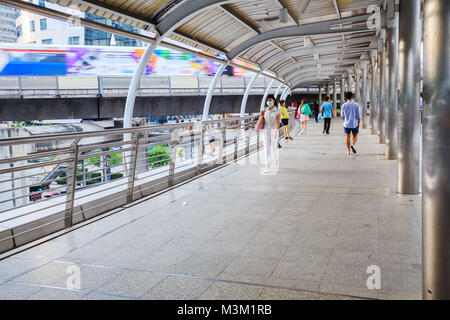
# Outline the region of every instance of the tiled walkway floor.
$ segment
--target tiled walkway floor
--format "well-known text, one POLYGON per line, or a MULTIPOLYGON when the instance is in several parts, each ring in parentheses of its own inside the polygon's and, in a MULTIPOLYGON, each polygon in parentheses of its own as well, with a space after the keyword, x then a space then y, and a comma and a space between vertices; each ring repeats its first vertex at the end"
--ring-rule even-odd
POLYGON ((396 194, 396 161, 384 161, 384 145, 377 145, 376 137, 363 130, 358 145, 358 156, 346 155, 341 120, 334 120, 331 135, 322 135, 321 124, 309 123, 309 132, 286 144, 281 151, 281 168, 276 176, 262 176, 255 157, 230 165, 154 198, 128 207, 112 215, 40 245, 0 261, 0 299, 351 299, 355 298, 406 299, 421 299, 421 199, 419 195, 405 196, 396 194), (381 271, 381 290, 367 289, 367 267, 378 265, 381 271), (67 284, 73 263, 80 267, 81 290, 68 290, 67 284))

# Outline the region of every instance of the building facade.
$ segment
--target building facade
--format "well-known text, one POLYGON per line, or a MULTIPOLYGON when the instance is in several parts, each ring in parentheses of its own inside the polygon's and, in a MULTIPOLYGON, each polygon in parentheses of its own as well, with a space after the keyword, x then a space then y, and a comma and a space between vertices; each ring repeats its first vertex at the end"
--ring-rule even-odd
POLYGON ((78 17, 81 16, 86 19, 92 20, 100 23, 117 27, 134 32, 139 32, 139 30, 131 26, 113 21, 87 13, 80 13, 74 8, 66 8, 41 0, 29 0, 29 2, 52 9, 65 12, 73 16, 67 21, 62 21, 38 15, 24 11, 18 16, 15 23, 17 35, 17 43, 28 44, 38 44, 47 45, 51 44, 58 45, 78 45, 82 46, 86 45, 103 46, 117 45, 118 46, 141 46, 141 42, 121 36, 114 36, 109 33, 81 26, 77 21, 78 17))
POLYGON ((20 12, 16 9, 4 5, 0 5, 0 43, 15 43, 17 40, 16 26, 15 21, 20 12))

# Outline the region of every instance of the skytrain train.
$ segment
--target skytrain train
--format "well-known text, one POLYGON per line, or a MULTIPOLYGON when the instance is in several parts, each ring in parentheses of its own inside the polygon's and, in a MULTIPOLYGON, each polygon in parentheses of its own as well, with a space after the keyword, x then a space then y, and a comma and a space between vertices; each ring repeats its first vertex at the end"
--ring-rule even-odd
MULTIPOLYGON (((140 59, 144 52, 144 48, 125 47, 75 46, 41 45, 0 44, 0 76, 11 76, 84 75, 124 76, 133 74, 140 59)), ((158 48, 152 56, 146 67, 145 75, 214 75, 220 65, 216 62, 189 54, 168 49, 158 48)), ((224 75, 239 77, 245 75, 245 70, 231 66, 224 70, 224 75)))

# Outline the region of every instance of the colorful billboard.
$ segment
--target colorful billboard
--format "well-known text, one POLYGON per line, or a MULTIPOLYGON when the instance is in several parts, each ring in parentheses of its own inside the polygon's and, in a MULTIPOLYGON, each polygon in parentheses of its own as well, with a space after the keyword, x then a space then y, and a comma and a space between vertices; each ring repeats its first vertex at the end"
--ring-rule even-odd
MULTIPOLYGON (((141 57, 144 52, 144 48, 120 47, 69 46, 48 46, 4 44, 0 46, 0 76, 34 76, 57 75, 86 75, 123 76, 133 74, 141 57)), ((149 61, 145 71, 145 75, 214 75, 220 65, 219 63, 192 55, 167 49, 157 49, 149 61)), ((233 67, 227 67, 223 75, 236 76, 244 76, 246 72, 242 69, 233 67)))

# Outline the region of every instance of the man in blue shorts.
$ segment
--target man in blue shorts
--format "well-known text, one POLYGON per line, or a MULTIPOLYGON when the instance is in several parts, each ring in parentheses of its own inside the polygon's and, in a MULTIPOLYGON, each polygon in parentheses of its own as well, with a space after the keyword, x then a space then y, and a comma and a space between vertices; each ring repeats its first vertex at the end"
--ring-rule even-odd
POLYGON ((353 92, 346 92, 345 95, 347 102, 343 104, 341 110, 342 116, 344 119, 344 129, 346 136, 346 145, 348 150, 347 154, 350 156, 351 152, 356 153, 355 145, 357 141, 361 116, 359 104, 353 101, 353 92), (351 143, 351 135, 353 135, 353 139, 351 143))

